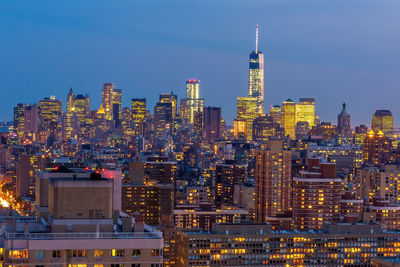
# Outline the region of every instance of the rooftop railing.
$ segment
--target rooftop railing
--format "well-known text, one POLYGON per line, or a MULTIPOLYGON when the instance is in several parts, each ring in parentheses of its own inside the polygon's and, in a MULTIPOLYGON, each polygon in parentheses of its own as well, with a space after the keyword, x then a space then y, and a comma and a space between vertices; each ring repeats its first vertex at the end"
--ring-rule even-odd
POLYGON ((155 232, 130 232, 124 233, 126 232, 118 233, 98 233, 94 232, 88 233, 11 233, 4 231, 3 234, 5 239, 14 240, 52 240, 75 239, 162 239, 162 233, 154 231, 155 232))

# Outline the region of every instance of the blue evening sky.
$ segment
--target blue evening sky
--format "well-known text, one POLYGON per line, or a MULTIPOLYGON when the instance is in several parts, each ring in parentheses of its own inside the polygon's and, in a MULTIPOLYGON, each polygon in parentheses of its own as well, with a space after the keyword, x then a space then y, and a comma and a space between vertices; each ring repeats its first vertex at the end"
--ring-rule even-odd
POLYGON ((400 121, 400 1, 396 0, 158 0, 71 0, 65 1, 43 0, 0 0, 0 87, 2 93, 0 103, 0 120, 11 120, 14 106, 19 102, 28 103, 37 102, 41 98, 52 95, 62 99, 65 106, 66 96, 70 87, 77 93, 88 93, 92 99, 92 110, 100 106, 102 82, 113 82, 123 90, 123 105, 129 107, 131 98, 147 98, 151 111, 160 93, 174 91, 181 99, 185 93, 185 79, 198 78, 201 82, 200 93, 208 106, 221 106, 224 117, 230 125, 236 114, 236 97, 247 95, 248 55, 255 46, 255 25, 260 23, 260 49, 265 53, 265 96, 266 110, 270 105, 281 104, 286 98, 316 97, 316 111, 322 121, 336 121, 342 102, 346 102, 353 126, 361 123, 370 124, 372 113, 377 109, 391 109, 397 126, 400 121))

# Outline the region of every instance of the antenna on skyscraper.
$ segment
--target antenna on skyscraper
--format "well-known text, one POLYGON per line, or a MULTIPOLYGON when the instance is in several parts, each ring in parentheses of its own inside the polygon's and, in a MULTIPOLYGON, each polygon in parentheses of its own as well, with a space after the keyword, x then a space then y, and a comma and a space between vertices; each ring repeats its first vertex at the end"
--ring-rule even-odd
POLYGON ((258 50, 258 26, 260 25, 256 24, 256 46, 255 51, 257 54, 258 50))

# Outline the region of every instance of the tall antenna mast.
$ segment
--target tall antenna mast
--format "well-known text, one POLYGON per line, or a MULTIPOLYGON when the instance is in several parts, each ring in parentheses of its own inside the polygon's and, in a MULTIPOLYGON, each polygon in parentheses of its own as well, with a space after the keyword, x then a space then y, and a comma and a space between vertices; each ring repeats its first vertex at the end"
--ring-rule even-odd
POLYGON ((257 54, 258 50, 258 26, 260 25, 256 24, 256 46, 255 51, 257 54))

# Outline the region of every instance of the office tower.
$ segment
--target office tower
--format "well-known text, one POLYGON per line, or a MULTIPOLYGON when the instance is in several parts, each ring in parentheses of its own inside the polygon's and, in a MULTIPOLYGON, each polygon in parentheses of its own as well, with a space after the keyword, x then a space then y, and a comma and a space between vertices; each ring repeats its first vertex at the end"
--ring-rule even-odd
POLYGON ((179 117, 180 117, 183 124, 189 124, 190 120, 190 114, 188 106, 188 100, 186 99, 181 99, 180 103, 179 112, 179 117))
POLYGON ((58 123, 61 115, 62 113, 62 101, 58 99, 57 98, 56 100, 54 96, 49 97, 51 98, 45 98, 39 101, 39 110, 40 110, 39 114, 40 118, 42 121, 42 126, 44 130, 48 130, 51 126, 52 125, 58 123))
POLYGON ((121 89, 113 89, 112 98, 113 96, 112 105, 112 111, 115 128, 119 128, 120 124, 122 109, 122 104, 121 102, 122 98, 122 94, 121 89))
POLYGON ((288 99, 282 103, 282 121, 283 127, 285 131, 285 136, 289 136, 290 138, 295 139, 295 135, 296 115, 296 105, 294 101, 290 99, 288 99))
POLYGON ((145 173, 150 181, 157 181, 158 183, 165 184, 174 184, 176 179, 177 171, 177 162, 175 162, 169 161, 167 157, 148 157, 146 162, 145 163, 145 173))
POLYGON ((253 130, 252 126, 253 122, 260 114, 258 111, 258 99, 255 97, 237 97, 237 119, 240 120, 244 120, 246 123, 246 140, 248 141, 252 141, 252 136, 253 130))
POLYGON ((144 124, 146 116, 146 99, 139 99, 133 98, 131 101, 132 120, 134 124, 136 134, 143 135, 144 131, 144 124))
POLYGON ((191 79, 186 82, 186 93, 187 107, 189 114, 189 123, 194 124, 196 119, 195 117, 197 116, 197 120, 199 120, 199 117, 203 117, 204 99, 200 99, 199 88, 199 83, 200 81, 196 79, 191 79))
POLYGON ((347 104, 343 103, 343 108, 341 112, 338 116, 338 125, 337 123, 338 134, 346 138, 348 138, 352 137, 352 135, 350 123, 350 116, 347 112, 346 109, 346 105, 347 104))
POLYGON ((246 120, 244 119, 235 119, 234 122, 234 137, 237 139, 246 139, 247 133, 246 124, 246 120))
POLYGON ((14 120, 13 122, 14 130, 18 137, 18 139, 21 139, 24 133, 24 115, 25 105, 21 103, 19 104, 17 104, 14 108, 14 117, 13 115, 14 120))
POLYGON ((256 112, 259 114, 264 114, 264 56, 262 52, 258 48, 258 24, 256 27, 256 46, 254 51, 250 53, 249 66, 249 79, 248 96, 256 98, 257 106, 256 112))
POLYGON ((364 142, 366 136, 368 132, 368 127, 364 125, 360 125, 360 126, 355 127, 354 142, 354 144, 358 146, 362 146, 364 142))
POLYGON ((154 108, 154 113, 155 131, 158 135, 162 135, 166 133, 172 129, 173 117, 172 103, 168 102, 163 102, 165 103, 158 102, 154 108))
POLYGON ((294 227, 300 230, 321 229, 324 224, 329 223, 338 222, 340 219, 341 196, 343 187, 343 180, 339 178, 336 178, 336 165, 333 163, 323 163, 318 159, 309 158, 308 163, 307 170, 301 171, 299 177, 293 177, 293 215, 294 227))
POLYGON ((274 123, 279 123, 277 124, 282 125, 282 109, 279 105, 275 105, 270 108, 269 116, 271 116, 273 120, 274 123))
POLYGON ((216 182, 215 203, 216 207, 220 207, 224 205, 233 205, 234 187, 235 184, 241 184, 246 182, 247 178, 247 164, 239 164, 233 160, 225 160, 225 162, 216 164, 216 182))
POLYGON ((70 88, 70 90, 67 96, 67 113, 72 113, 75 109, 75 95, 72 88, 70 88))
POLYGON ((380 131, 381 131, 386 135, 391 135, 393 130, 393 118, 392 114, 390 110, 376 110, 376 111, 373 115, 372 121, 371 124, 371 130, 375 132, 376 133, 380 131))
POLYGON ((33 170, 31 162, 31 156, 26 154, 23 154, 19 156, 18 162, 16 168, 16 195, 20 197, 21 197, 34 194, 33 193, 34 182, 33 179, 33 170))
POLYGON ((74 99, 74 111, 78 120, 78 121, 81 125, 86 123, 86 119, 90 112, 90 97, 87 95, 78 94, 74 99))
POLYGON ((104 110, 106 120, 112 120, 113 118, 113 109, 112 111, 113 105, 113 94, 114 88, 113 83, 104 83, 102 91, 102 106, 104 110))
POLYGON ((207 142, 212 142, 221 138, 222 137, 221 128, 221 108, 217 107, 205 107, 204 110, 204 128, 203 130, 205 139, 209 141, 207 142))
POLYGON ((295 113, 296 120, 295 123, 296 124, 301 121, 304 122, 308 122, 309 128, 311 129, 315 124, 315 102, 314 98, 300 98, 298 104, 296 104, 295 113))
POLYGON ((279 123, 274 122, 273 118, 270 116, 262 115, 255 119, 252 124, 252 129, 253 127, 252 133, 253 137, 252 138, 253 141, 266 141, 270 139, 272 136, 282 138, 284 137, 284 129, 280 127, 279 123))
POLYGON ((255 196, 256 222, 267 222, 269 217, 275 217, 291 210, 292 205, 291 200, 291 172, 292 152, 290 151, 283 150, 281 141, 277 140, 270 140, 268 150, 256 150, 256 164, 255 177, 256 183, 255 196))
POLYGON ((177 114, 177 95, 174 95, 174 94, 172 91, 171 94, 169 94, 165 93, 160 95, 159 100, 160 103, 171 103, 172 109, 172 114, 173 120, 174 120, 177 114))
POLYGON ((306 121, 298 121, 296 124, 295 130, 296 140, 303 140, 303 139, 308 137, 309 129, 310 131, 309 123, 306 121))
POLYGON ((391 141, 384 135, 382 131, 375 133, 371 130, 366 136, 364 140, 363 149, 363 162, 365 163, 378 164, 382 164, 387 163, 390 159, 390 152, 392 149, 391 141))
POLYGON ((39 133, 38 132, 39 124, 39 111, 38 106, 37 104, 34 104, 30 105, 26 105, 24 109, 24 131, 26 135, 31 136, 35 139, 35 134, 39 133))

